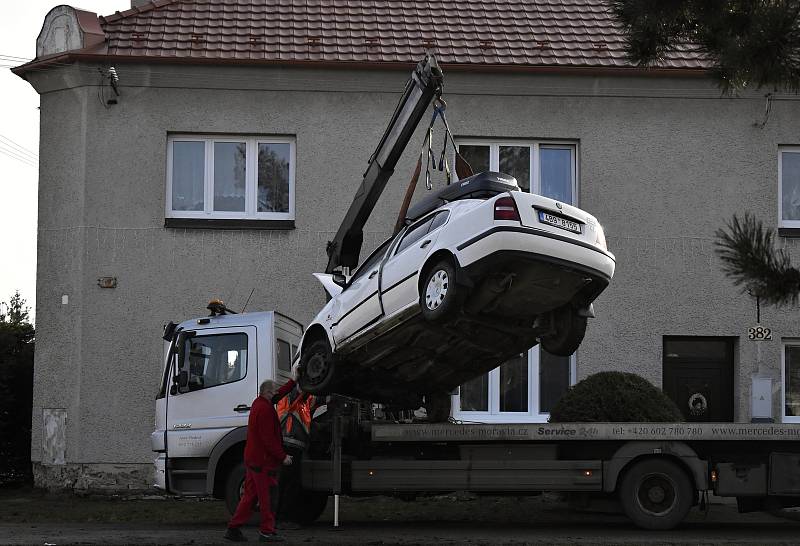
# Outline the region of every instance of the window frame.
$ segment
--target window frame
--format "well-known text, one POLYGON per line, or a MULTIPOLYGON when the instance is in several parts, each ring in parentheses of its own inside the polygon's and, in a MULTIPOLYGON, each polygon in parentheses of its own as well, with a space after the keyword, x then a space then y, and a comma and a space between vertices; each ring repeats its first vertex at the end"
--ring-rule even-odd
POLYGON ((459 147, 463 145, 474 146, 486 146, 490 148, 489 171, 499 172, 499 147, 504 146, 527 146, 534 152, 530 154, 529 172, 531 173, 530 188, 530 193, 539 194, 541 190, 540 153, 542 148, 558 149, 567 147, 571 149, 572 169, 572 191, 573 199, 571 205, 579 207, 579 177, 580 173, 579 166, 579 142, 567 140, 523 139, 467 138, 461 139, 457 138, 456 143, 459 147))
MULTIPOLYGON (((528 412, 506 412, 500 411, 500 366, 488 372, 488 411, 461 411, 460 406, 460 392, 452 396, 453 417, 458 420, 480 422, 527 423, 541 423, 549 421, 550 412, 541 412, 540 385, 538 379, 540 371, 540 345, 529 349, 527 354, 528 374, 528 412), (537 381, 531 381, 531 377, 536 377, 537 381)), ((577 373, 577 363, 576 354, 569 356, 570 375, 569 382, 570 386, 575 385, 577 373)))
POLYGON ((800 146, 779 146, 778 153, 778 193, 777 197, 778 201, 778 206, 777 210, 778 214, 778 227, 781 228, 795 229, 800 230, 800 220, 783 220, 783 173, 782 162, 784 152, 795 153, 800 154, 800 146))
POLYGON ((781 423, 800 423, 800 415, 794 416, 786 416, 786 396, 787 392, 786 373, 786 347, 800 347, 800 339, 783 339, 781 342, 781 397, 780 401, 781 409, 781 423))
MULTIPOLYGON (((244 373, 240 378, 235 380, 208 386, 204 386, 197 389, 191 389, 184 394, 201 391, 234 384, 242 381, 246 379, 249 372, 249 364, 251 349, 251 339, 247 332, 238 330, 231 332, 197 333, 198 334, 184 340, 183 352, 186 350, 186 344, 190 343, 194 340, 203 339, 213 337, 242 335, 245 336, 245 342, 246 358, 244 364, 244 373)), ((192 376, 191 369, 190 363, 188 368, 190 381, 192 376)), ((190 355, 185 355, 184 358, 186 358, 190 355)), ((176 366, 178 361, 176 360, 176 366)))
POLYGON ((169 134, 167 140, 166 183, 165 218, 170 219, 235 220, 273 220, 293 221, 295 217, 296 169, 296 138, 292 136, 248 135, 169 134), (244 142, 246 147, 245 178, 245 211, 214 211, 214 143, 238 143, 244 142), (257 212, 258 178, 258 144, 289 144, 289 212, 257 212), (204 207, 202 211, 181 211, 172 209, 173 195, 173 143, 180 142, 204 142, 204 168, 203 185, 204 207))

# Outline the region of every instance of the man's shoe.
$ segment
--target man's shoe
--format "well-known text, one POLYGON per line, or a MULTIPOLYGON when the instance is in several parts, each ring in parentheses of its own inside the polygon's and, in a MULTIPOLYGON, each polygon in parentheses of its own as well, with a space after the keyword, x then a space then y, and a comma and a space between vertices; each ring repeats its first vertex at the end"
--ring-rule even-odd
POLYGON ((276 523, 276 528, 282 530, 298 530, 302 528, 302 526, 295 522, 291 521, 280 521, 276 523))
POLYGON ((248 540, 243 534, 239 528, 228 527, 226 531, 224 538, 227 540, 235 542, 244 542, 248 540))
POLYGON ((266 534, 260 531, 259 536, 259 542, 282 542, 286 540, 283 537, 273 532, 273 533, 266 534))

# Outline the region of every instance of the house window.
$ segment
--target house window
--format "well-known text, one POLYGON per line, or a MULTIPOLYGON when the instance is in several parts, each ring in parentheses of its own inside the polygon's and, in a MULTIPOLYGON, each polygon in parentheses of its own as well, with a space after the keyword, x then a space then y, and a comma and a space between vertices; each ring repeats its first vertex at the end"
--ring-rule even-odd
POLYGON ((463 141, 459 141, 459 151, 470 164, 476 173, 484 171, 498 171, 514 176, 522 190, 546 196, 568 204, 577 205, 577 168, 576 145, 572 143, 542 142, 463 141))
POLYGON ((294 221, 295 165, 295 143, 293 138, 273 137, 257 137, 175 135, 168 137, 166 219, 191 219, 205 221, 223 220, 294 221))
POLYGON ((454 418, 469 421, 535 422, 546 420, 552 408, 561 396, 575 381, 576 369, 574 356, 566 357, 551 355, 537 346, 526 353, 506 362, 499 367, 462 385, 453 400, 454 418))
POLYGON ((797 340, 789 342, 785 342, 783 346, 782 362, 783 422, 796 423, 800 423, 800 340, 797 340))
MULTIPOLYGON (((551 355, 538 346, 484 375, 461 386, 454 400, 454 415, 457 419, 477 421, 508 421, 533 422, 546 420, 552 408, 564 392, 575 382, 576 372, 575 356, 563 357, 551 355)), ((536 193, 570 204, 576 204, 577 188, 577 152, 575 143, 525 141, 463 140, 459 142, 459 151, 471 165, 474 172, 497 171, 514 176, 523 191, 536 193)))
POLYGON ((800 147, 782 147, 779 151, 779 163, 778 167, 779 177, 779 200, 780 220, 779 227, 788 228, 800 228, 800 147))

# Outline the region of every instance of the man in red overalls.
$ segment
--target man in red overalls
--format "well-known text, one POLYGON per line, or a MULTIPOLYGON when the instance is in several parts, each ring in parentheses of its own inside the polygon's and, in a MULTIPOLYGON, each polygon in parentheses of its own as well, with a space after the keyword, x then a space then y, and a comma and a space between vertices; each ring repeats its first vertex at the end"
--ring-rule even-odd
POLYGON ((292 457, 286 454, 283 448, 281 429, 272 399, 286 393, 294 387, 294 382, 290 381, 278 391, 275 381, 268 380, 261 384, 258 396, 252 404, 248 420, 248 428, 244 459, 246 470, 244 491, 236 510, 229 523, 225 538, 232 541, 242 542, 246 539, 239 528, 250 519, 255 502, 259 503, 261 518, 259 540, 269 542, 283 541, 283 538, 275 533, 275 506, 277 502, 277 471, 281 465, 292 465, 292 457))

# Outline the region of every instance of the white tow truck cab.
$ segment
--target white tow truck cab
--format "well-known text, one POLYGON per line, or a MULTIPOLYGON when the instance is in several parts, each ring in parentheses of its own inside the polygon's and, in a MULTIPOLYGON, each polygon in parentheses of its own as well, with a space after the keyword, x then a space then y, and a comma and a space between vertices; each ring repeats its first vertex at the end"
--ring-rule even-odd
MULTIPOLYGON (((370 402, 331 395, 314 413, 307 450, 297 459, 301 492, 286 511, 298 522, 309 523, 321 515, 330 494, 414 496, 459 491, 501 495, 530 495, 545 491, 564 491, 579 504, 611 500, 641 528, 667 529, 678 525, 694 505, 702 507, 705 492, 736 498, 742 512, 800 505, 800 427, 791 424, 671 423, 456 424, 452 423, 399 424, 390 420, 370 402)), ((165 335, 170 341, 156 404, 156 430, 152 435, 157 487, 179 495, 207 495, 225 499, 229 511, 237 506, 244 477, 243 452, 249 407, 261 381, 289 379, 293 355, 303 330, 300 324, 273 311, 206 317, 171 326, 165 335)))
POLYGON ((156 399, 155 431, 151 434, 152 448, 158 454, 155 463, 155 487, 177 494, 225 496, 225 487, 232 473, 244 474, 241 465, 250 405, 257 396, 260 383, 269 379, 282 383, 290 378, 292 359, 302 334, 302 325, 283 315, 272 311, 209 316, 170 325, 164 335, 169 341, 166 351, 160 389, 156 399))

